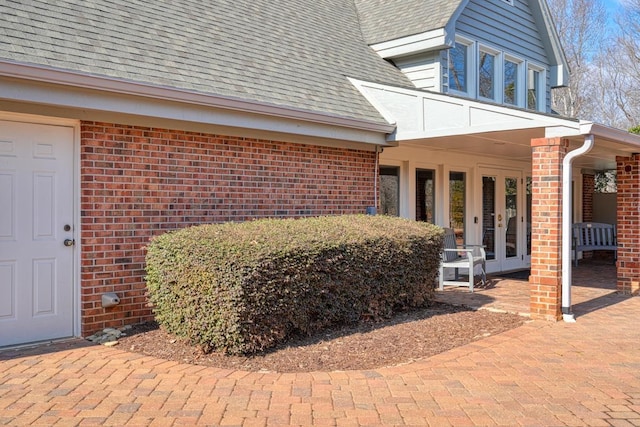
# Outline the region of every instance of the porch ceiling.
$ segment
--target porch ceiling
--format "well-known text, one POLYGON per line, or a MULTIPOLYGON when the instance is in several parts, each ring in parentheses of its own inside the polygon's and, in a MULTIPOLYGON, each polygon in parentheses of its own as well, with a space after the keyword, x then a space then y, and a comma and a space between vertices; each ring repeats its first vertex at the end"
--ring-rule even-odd
MULTIPOLYGON (((529 162, 531 161, 531 139, 547 137, 545 128, 533 128, 460 135, 442 136, 398 142, 404 146, 421 147, 455 153, 463 153, 486 157, 490 157, 529 162)), ((616 156, 623 156, 627 157, 636 152, 640 152, 640 145, 631 144, 614 139, 610 136, 595 134, 595 147, 588 153, 573 160, 573 167, 588 169, 599 170, 616 169, 616 156)), ((579 147, 584 143, 584 135, 574 135, 565 137, 570 140, 570 151, 579 147)))

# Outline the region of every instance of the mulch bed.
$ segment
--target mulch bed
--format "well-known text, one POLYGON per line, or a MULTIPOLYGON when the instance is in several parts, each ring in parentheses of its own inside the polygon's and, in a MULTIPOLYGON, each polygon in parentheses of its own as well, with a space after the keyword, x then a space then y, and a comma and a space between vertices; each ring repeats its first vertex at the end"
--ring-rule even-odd
POLYGON ((298 338, 270 351, 250 356, 233 356, 217 353, 206 354, 197 347, 167 333, 154 322, 134 326, 127 334, 119 339, 119 348, 126 350, 178 362, 247 371, 302 372, 346 370, 365 370, 407 363, 432 356, 462 345, 494 335, 522 325, 527 319, 514 314, 498 313, 481 310, 477 311, 435 302, 428 308, 400 314, 385 322, 367 323, 326 331, 315 336, 298 338))

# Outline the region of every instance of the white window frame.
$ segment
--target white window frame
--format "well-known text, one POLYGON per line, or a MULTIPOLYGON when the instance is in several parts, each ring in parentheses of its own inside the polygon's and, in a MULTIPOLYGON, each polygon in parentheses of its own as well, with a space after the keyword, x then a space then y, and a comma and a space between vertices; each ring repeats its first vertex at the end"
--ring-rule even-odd
POLYGON ((450 70, 449 66, 450 62, 450 56, 451 47, 447 52, 447 72, 446 81, 448 93, 458 95, 474 98, 476 97, 477 78, 476 69, 476 63, 475 59, 477 56, 476 42, 471 39, 461 36, 455 36, 455 43, 461 44, 467 46, 465 74, 467 85, 467 90, 466 92, 453 89, 449 86, 449 78, 450 70))
POLYGON ((546 72, 545 68, 529 61, 527 64, 526 77, 525 100, 525 108, 529 109, 528 103, 529 85, 529 72, 534 71, 538 72, 538 91, 537 104, 534 110, 543 112, 546 111, 546 72))
POLYGON ((502 103, 503 95, 504 91, 502 87, 503 65, 503 53, 499 50, 483 44, 478 44, 476 65, 476 74, 475 79, 477 98, 482 100, 500 103, 502 103), (480 95, 480 72, 479 68, 480 62, 480 56, 483 52, 494 56, 493 97, 489 98, 480 95))
POLYGON ((501 91, 503 98, 502 104, 509 105, 519 107, 526 107, 526 82, 525 61, 518 57, 504 53, 502 75, 503 81, 501 87, 501 91), (505 90, 504 83, 504 73, 506 69, 505 65, 507 61, 511 62, 517 65, 517 72, 515 96, 516 98, 514 104, 504 101, 504 96, 505 90))

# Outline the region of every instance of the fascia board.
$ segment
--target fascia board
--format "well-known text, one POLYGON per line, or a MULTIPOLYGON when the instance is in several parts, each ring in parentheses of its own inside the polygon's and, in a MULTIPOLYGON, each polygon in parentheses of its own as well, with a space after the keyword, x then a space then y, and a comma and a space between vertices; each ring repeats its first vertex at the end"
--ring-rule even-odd
POLYGON ((363 147, 375 145, 388 145, 385 132, 373 131, 345 127, 249 112, 153 98, 24 80, 0 77, 0 109, 24 113, 48 115, 86 120, 105 121, 107 117, 119 119, 118 123, 137 124, 152 123, 156 126, 173 123, 181 129, 208 132, 204 129, 222 129, 229 130, 229 134, 240 136, 252 135, 257 138, 272 139, 272 135, 283 135, 279 140, 312 144, 323 141, 331 141, 335 144, 347 146, 355 143, 363 147))
POLYGON ((400 57, 422 52, 446 48, 450 46, 451 41, 446 28, 440 28, 438 29, 385 42, 374 44, 370 46, 377 54, 383 58, 388 59, 400 57))
POLYGON ((376 132, 387 133, 393 132, 395 126, 388 124, 384 124, 285 107, 228 97, 195 92, 174 88, 157 86, 105 77, 101 77, 38 66, 7 61, 0 61, 0 77, 4 77, 48 83, 98 91, 184 103, 235 111, 271 116, 314 123, 376 132))
POLYGON ((636 146, 640 149, 640 135, 633 134, 627 131, 610 127, 592 122, 581 122, 580 127, 580 131, 582 135, 594 134, 594 136, 622 143, 627 145, 636 146))

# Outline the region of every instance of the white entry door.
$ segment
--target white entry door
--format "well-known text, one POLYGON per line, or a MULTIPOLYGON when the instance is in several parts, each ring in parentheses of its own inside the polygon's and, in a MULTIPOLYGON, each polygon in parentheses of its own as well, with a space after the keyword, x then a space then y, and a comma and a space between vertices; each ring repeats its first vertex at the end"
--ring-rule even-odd
POLYGON ((482 170, 482 240, 487 252, 487 271, 492 272, 506 271, 526 267, 525 252, 525 217, 521 199, 523 188, 522 173, 518 171, 500 170, 482 170))
POLYGON ((72 127, 23 123, 8 121, 0 121, 0 346, 10 345, 73 336, 74 306, 73 264, 74 256, 73 191, 73 155, 74 131, 72 127))

